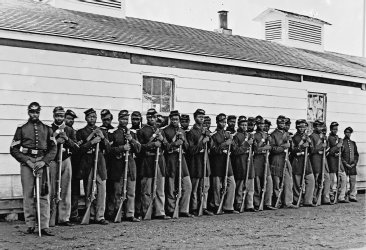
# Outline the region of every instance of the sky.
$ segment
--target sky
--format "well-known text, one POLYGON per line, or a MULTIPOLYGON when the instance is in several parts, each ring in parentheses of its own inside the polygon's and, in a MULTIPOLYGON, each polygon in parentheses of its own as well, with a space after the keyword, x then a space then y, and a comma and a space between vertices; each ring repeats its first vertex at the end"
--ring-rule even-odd
POLYGON ((268 8, 275 8, 319 18, 332 24, 325 26, 325 50, 358 56, 362 56, 363 0, 259 0, 150 0, 126 0, 126 16, 158 21, 207 30, 213 30, 218 28, 218 16, 217 11, 222 10, 228 10, 228 28, 233 29, 233 34, 238 35, 262 39, 260 30, 262 24, 252 20, 258 15, 268 8))

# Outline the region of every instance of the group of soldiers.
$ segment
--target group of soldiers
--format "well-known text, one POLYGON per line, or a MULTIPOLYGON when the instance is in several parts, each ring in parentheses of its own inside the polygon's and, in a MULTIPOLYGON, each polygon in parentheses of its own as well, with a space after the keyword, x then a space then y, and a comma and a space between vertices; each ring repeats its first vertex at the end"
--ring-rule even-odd
POLYGON ((356 143, 350 139, 353 130, 349 127, 345 129, 343 140, 338 135, 338 122, 332 122, 327 137, 325 124, 320 121, 313 122, 313 132, 309 134, 307 120, 296 120, 296 134, 289 133, 291 121, 284 116, 279 116, 276 122, 277 127, 270 133, 271 122, 260 117, 249 117, 220 114, 216 116, 216 129, 211 131, 211 120, 201 108, 193 113, 195 123, 189 130, 190 116, 172 110, 169 115, 169 123, 153 109, 147 110, 146 117, 147 124, 143 125, 141 113, 135 110, 131 115, 126 109, 118 112, 118 127, 112 127, 113 116, 107 108, 101 111, 102 126, 96 126, 97 112, 92 108, 85 111, 86 126, 76 131, 73 126, 77 114, 60 106, 53 109, 54 122, 49 127, 39 120, 41 106, 35 101, 28 106, 29 121, 17 128, 10 150, 11 155, 21 164, 21 180, 23 188, 24 215, 28 233, 34 234, 37 223, 39 235, 53 236, 48 226, 71 226, 75 223, 87 224, 91 222, 106 225, 108 220, 116 222, 127 221, 138 222, 144 219, 166 219, 230 213, 252 212, 285 208, 293 209, 302 206, 310 207, 330 204, 356 202, 356 182, 358 155, 356 143), (80 180, 84 183, 86 212, 83 217, 79 216, 80 180), (351 185, 347 191, 347 176, 351 185))

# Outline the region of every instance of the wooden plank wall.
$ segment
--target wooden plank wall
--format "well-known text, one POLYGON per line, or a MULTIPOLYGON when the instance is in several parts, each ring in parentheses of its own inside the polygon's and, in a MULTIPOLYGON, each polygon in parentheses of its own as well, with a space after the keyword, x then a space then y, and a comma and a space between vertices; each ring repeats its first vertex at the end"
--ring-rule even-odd
POLYGON ((120 109, 141 110, 142 104, 142 94, 141 87, 143 75, 173 78, 175 83, 174 108, 183 113, 192 114, 198 108, 203 108, 211 116, 213 125, 215 125, 215 115, 221 112, 228 114, 255 116, 259 114, 275 123, 276 117, 281 114, 289 117, 293 120, 306 118, 307 100, 307 91, 327 93, 328 101, 327 119, 328 123, 336 119, 340 124, 340 132, 347 126, 352 126, 355 131, 353 135, 358 144, 361 155, 358 180, 361 187, 366 187, 366 116, 364 111, 366 107, 366 92, 360 89, 309 82, 295 82, 268 79, 184 69, 130 64, 129 60, 59 52, 0 46, 0 120, 2 125, 0 129, 0 198, 21 197, 21 189, 18 164, 8 153, 10 144, 17 125, 23 123, 27 116, 26 107, 32 101, 38 101, 42 106, 41 119, 50 125, 52 121, 52 109, 58 105, 75 110, 79 117, 76 121, 75 128, 84 126, 84 117, 82 112, 88 108, 93 107, 99 112, 104 108, 109 108, 116 118, 120 109))

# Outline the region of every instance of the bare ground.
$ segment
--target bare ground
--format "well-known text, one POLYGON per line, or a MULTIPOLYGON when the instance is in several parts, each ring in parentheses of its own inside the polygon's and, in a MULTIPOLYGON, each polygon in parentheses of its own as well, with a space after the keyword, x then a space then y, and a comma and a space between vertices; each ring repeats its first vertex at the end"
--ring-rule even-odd
POLYGON ((275 211, 266 211, 254 213, 247 213, 236 215, 223 215, 211 217, 189 218, 182 218, 177 220, 163 221, 146 221, 139 223, 123 222, 119 224, 112 223, 106 226, 92 224, 87 226, 77 225, 73 227, 56 227, 52 229, 57 235, 53 237, 44 237, 40 238, 36 235, 28 235, 24 233, 26 227, 24 222, 0 222, 0 249, 7 249, 129 249, 133 248, 144 249, 220 249, 224 248, 231 249, 235 248, 258 249, 327 249, 332 248, 337 249, 366 248, 366 228, 365 195, 358 195, 359 203, 339 204, 331 206, 323 206, 314 208, 282 209, 275 211))

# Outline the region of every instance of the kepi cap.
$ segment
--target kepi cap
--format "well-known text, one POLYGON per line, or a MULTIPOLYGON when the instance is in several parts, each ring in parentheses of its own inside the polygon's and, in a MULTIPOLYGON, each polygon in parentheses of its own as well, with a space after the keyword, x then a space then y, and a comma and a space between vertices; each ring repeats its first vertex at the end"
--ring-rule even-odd
POLYGON ((38 113, 41 109, 41 107, 39 103, 37 102, 33 102, 29 104, 28 107, 28 111, 38 111, 38 113))
POLYGON ((72 118, 77 118, 77 117, 74 111, 73 111, 69 109, 65 112, 65 116, 68 115, 74 117, 72 118))

